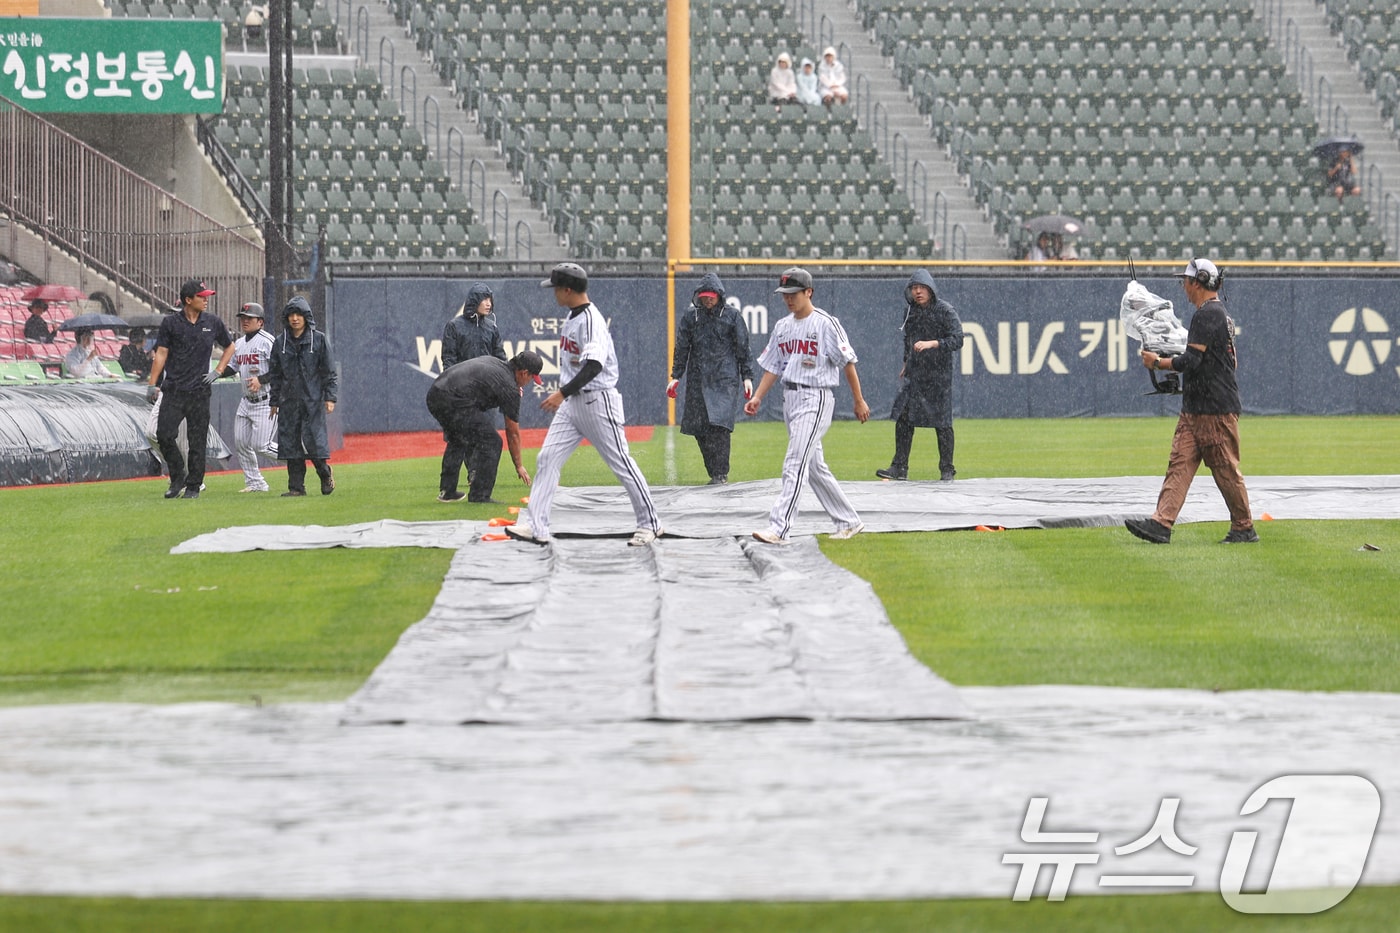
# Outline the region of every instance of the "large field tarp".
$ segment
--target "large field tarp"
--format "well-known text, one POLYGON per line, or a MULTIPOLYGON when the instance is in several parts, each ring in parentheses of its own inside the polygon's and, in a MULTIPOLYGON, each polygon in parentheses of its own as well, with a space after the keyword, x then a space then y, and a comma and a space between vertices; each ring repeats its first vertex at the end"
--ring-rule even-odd
MULTIPOLYGON (((151 407, 145 400, 144 387, 132 384, 86 385, 0 386, 0 486, 37 485, 119 479, 161 475, 161 465, 152 452, 144 430, 151 407)), ((210 460, 229 458, 230 452, 212 427, 206 449, 210 460)))

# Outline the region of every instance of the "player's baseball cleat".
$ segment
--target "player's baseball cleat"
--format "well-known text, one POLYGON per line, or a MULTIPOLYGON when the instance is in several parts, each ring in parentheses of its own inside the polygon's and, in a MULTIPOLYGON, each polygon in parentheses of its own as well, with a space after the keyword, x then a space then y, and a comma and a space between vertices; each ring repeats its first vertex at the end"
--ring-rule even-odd
POLYGON ((200 489, 186 489, 180 497, 184 499, 198 499, 200 496, 200 489))
POLYGON ((302 497, 306 496, 305 490, 298 490, 290 489, 282 494, 281 497, 302 497))
POLYGON ((834 540, 847 540, 854 537, 865 529, 864 523, 858 521, 853 525, 847 526, 839 529, 831 534, 830 538, 834 540))
POLYGON ((1240 543, 1256 543, 1260 540, 1255 530, 1253 528, 1245 530, 1231 530, 1219 543, 1231 544, 1240 543))
POLYGON ((241 493, 262 493, 271 491, 269 486, 246 486, 243 488, 237 491, 241 493))
POLYGON ((528 525, 517 524, 513 526, 506 526, 505 531, 508 536, 514 539, 540 545, 545 545, 551 543, 551 538, 546 535, 538 537, 528 525))
POLYGON ((459 502, 466 498, 466 494, 459 491, 450 494, 445 492, 440 492, 437 497, 437 501, 443 503, 448 503, 459 502))
POLYGON ((786 545, 788 540, 769 530, 753 531, 753 538, 762 542, 775 545, 786 545))
POLYGON ((901 469, 893 467, 887 468, 877 469, 874 474, 881 479, 901 481, 907 480, 907 469, 901 469))
POLYGON ((1154 544, 1170 544, 1171 529, 1152 519, 1147 519, 1130 519, 1125 522, 1125 526, 1134 536, 1154 544))
POLYGON ((654 531, 650 529, 638 528, 627 545, 635 547, 648 545, 657 539, 663 532, 660 530, 654 531))

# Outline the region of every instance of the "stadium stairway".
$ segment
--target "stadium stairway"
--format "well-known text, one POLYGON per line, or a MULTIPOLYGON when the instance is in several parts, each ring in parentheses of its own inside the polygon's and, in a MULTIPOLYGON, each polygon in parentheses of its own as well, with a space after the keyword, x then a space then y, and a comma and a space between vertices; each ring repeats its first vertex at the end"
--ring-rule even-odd
MULTIPOLYGON (((890 150, 896 134, 908 142, 907 166, 922 162, 927 169, 928 205, 920 202, 914 205, 924 223, 933 226, 933 195, 941 191, 949 203, 946 229, 941 221, 929 232, 942 247, 944 259, 1005 259, 1008 245, 1001 241, 947 152, 930 134, 929 124, 900 85, 869 31, 863 29, 858 14, 843 0, 813 0, 813 14, 816 25, 829 20, 834 34, 850 49, 850 61, 846 63, 852 98, 864 130, 871 131, 867 121, 877 102, 888 114, 888 139, 876 139, 881 157, 891 166, 902 189, 913 198, 902 152, 897 166, 890 150), (959 241, 955 254, 949 237, 958 225, 967 233, 965 257, 959 241), (863 93, 872 99, 868 102, 859 98, 863 93)), ((820 26, 817 33, 828 35, 820 26)))
POLYGON ((367 66, 379 71, 386 95, 400 102, 410 124, 420 127, 433 156, 444 164, 455 181, 455 166, 447 164, 447 144, 450 130, 454 128, 461 134, 467 162, 478 158, 486 168, 485 191, 471 190, 464 176, 461 188, 472 198, 478 221, 489 228, 497 246, 497 259, 550 263, 567 258, 567 251, 561 246, 547 219, 542 219, 506 163, 469 121, 452 87, 443 84, 434 66, 426 59, 388 5, 377 0, 358 7, 365 13, 368 29, 368 48, 355 49, 367 66), (430 97, 437 99, 439 128, 430 132, 425 120, 424 103, 430 97), (519 220, 528 222, 531 236, 527 245, 517 246, 515 233, 519 220), (416 95, 416 101, 409 101, 402 84, 403 68, 411 67, 416 76, 407 93, 416 95), (385 45, 392 47, 392 74, 384 73, 385 45), (497 194, 502 192, 508 199, 508 214, 502 210, 497 194))
MULTIPOLYGON (((1353 134, 1367 145, 1359 161, 1362 172, 1363 193, 1374 216, 1382 217, 1388 193, 1400 198, 1400 151, 1395 144, 1395 136, 1382 120, 1374 94, 1364 87, 1357 66, 1348 61, 1341 37, 1329 30, 1324 7, 1309 0, 1281 0, 1279 17, 1269 20, 1270 40, 1283 50, 1285 35, 1309 54, 1304 56, 1289 48, 1285 57, 1288 71, 1298 81, 1306 99, 1314 100, 1321 136, 1353 134), (1366 183, 1366 177, 1372 168, 1379 170, 1381 187, 1373 192, 1366 183), (1332 128, 1328 128, 1332 109, 1338 105, 1345 110, 1345 117, 1337 117, 1332 128), (1324 77, 1331 93, 1315 97, 1324 77), (1305 86, 1308 78, 1312 78, 1312 87, 1305 86), (1304 62, 1303 73, 1299 73, 1300 61, 1304 62)), ((1386 259, 1396 259, 1400 244, 1391 238, 1386 245, 1386 259)))

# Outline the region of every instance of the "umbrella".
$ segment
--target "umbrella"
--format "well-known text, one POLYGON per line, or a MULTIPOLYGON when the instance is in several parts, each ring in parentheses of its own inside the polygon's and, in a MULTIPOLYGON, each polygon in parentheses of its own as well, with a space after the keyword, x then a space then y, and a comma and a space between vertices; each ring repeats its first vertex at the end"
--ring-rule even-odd
POLYGON ((40 300, 58 302, 83 301, 87 299, 87 294, 72 286, 53 284, 31 286, 21 293, 20 300, 27 301, 40 300))
POLYGON ((1354 136, 1332 136, 1324 139, 1314 144, 1312 150, 1318 157, 1333 161, 1341 150, 1348 149, 1355 155, 1361 153, 1365 147, 1364 143, 1354 136))
POLYGON ((1077 219, 1064 215, 1054 214, 1029 219, 1021 224, 1024 228, 1036 234, 1043 233, 1066 235, 1076 235, 1083 232, 1083 224, 1077 219))
POLYGON ((127 329, 130 325, 120 317, 102 313, 88 313, 66 320, 59 325, 59 330, 98 329, 127 329))
POLYGON ((149 328, 158 328, 161 324, 167 315, 153 312, 146 312, 128 316, 125 321, 130 327, 149 328))

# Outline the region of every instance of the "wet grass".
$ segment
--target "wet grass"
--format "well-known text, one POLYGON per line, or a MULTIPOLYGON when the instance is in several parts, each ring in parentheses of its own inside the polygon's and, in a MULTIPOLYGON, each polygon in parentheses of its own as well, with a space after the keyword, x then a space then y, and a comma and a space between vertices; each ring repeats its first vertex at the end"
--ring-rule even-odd
POLYGON ((1369 933, 1392 928, 1394 915, 1400 908, 1400 888, 1360 888, 1334 909, 1312 916, 1243 915, 1234 912, 1214 893, 1071 898, 1059 903, 979 900, 899 901, 847 903, 714 903, 310 902, 0 897, 0 931, 65 931, 69 933, 149 933, 153 931, 344 933, 380 933, 391 930, 419 933, 665 933, 774 933, 781 930, 808 933, 962 933, 993 930, 1002 933, 1172 933, 1183 931, 1283 931, 1287 933, 1369 933))
MULTIPOLYGON (((212 475, 200 501, 165 501, 158 480, 0 490, 9 519, 0 530, 0 641, 0 704, 106 701, 150 702, 335 700, 349 695, 433 600, 452 555, 433 549, 335 550, 171 556, 170 547, 195 535, 230 526, 481 519, 504 513, 502 506, 437 503, 435 459, 338 466, 334 496, 237 495, 242 474, 212 475)), ((1151 548, 1114 529, 873 535, 823 544, 829 556, 871 581, 918 656, 957 684, 1094 683, 1117 685, 1396 690, 1396 630, 1391 614, 1397 587, 1400 522, 1265 522, 1260 547, 1216 547, 1224 525, 1183 525, 1170 548, 1151 548), (1362 541, 1380 546, 1380 552, 1357 552, 1362 541)), ((1155 418, 958 422, 959 477, 1157 475, 1164 463, 1173 421, 1155 418)), ((1244 419, 1245 473, 1387 473, 1400 464, 1400 417, 1244 419)), ((836 423, 825 442, 828 460, 842 479, 865 479, 889 459, 892 425, 836 423)), ((694 440, 661 428, 632 452, 653 484, 705 482, 694 440)), ((777 476, 786 439, 781 423, 744 423, 735 434, 732 480, 777 476)), ((584 447, 569 461, 563 479, 568 486, 615 483, 594 450, 584 447)), ((936 470, 931 432, 917 433, 911 475, 930 479, 936 470)), ((495 497, 516 503, 527 489, 503 469, 495 497)))

